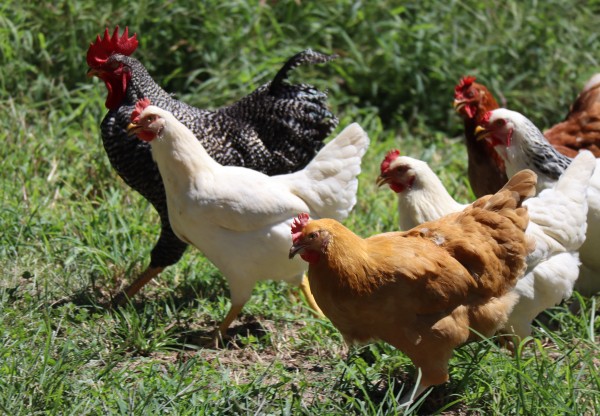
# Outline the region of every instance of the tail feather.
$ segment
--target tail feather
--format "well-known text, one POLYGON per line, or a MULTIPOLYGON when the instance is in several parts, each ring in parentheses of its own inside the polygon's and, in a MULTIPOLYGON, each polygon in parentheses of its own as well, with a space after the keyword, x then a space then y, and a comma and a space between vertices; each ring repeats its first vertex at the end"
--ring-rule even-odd
POLYGON ((328 108, 327 94, 308 84, 293 84, 286 81, 290 71, 305 63, 327 63, 336 56, 322 54, 309 49, 295 55, 286 62, 271 82, 263 85, 252 93, 232 105, 218 110, 239 123, 245 124, 254 131, 272 155, 272 163, 276 166, 273 173, 278 174, 293 172, 304 168, 322 147, 325 140, 338 124, 338 119, 328 108))
POLYGON ((347 127, 334 139, 325 146, 315 157, 306 168, 291 175, 285 175, 290 184, 291 190, 308 204, 313 215, 318 218, 332 218, 340 221, 346 218, 356 202, 356 194, 358 186, 358 181, 357 177, 361 170, 361 160, 369 145, 369 139, 367 134, 356 122, 347 127))
POLYGON ((536 192, 537 176, 532 170, 526 169, 518 172, 510 178, 506 184, 502 187, 500 191, 506 190, 517 193, 518 202, 521 203, 527 198, 534 196, 536 192))
POLYGON ((525 199, 529 197, 534 196, 536 192, 537 176, 532 170, 526 169, 516 173, 509 180, 496 194, 490 195, 480 198, 473 203, 474 207, 482 208, 487 210, 496 211, 506 208, 514 209, 522 206, 525 199))
POLYGON ((596 166, 596 158, 588 151, 582 151, 573 161, 560 177, 554 187, 544 190, 536 198, 526 202, 531 220, 541 227, 544 233, 557 241, 568 250, 578 250, 586 239, 588 205, 587 190, 596 166))
POLYGON ((337 58, 337 55, 328 55, 308 49, 296 54, 289 59, 278 72, 271 83, 269 89, 272 94, 276 94, 275 90, 281 86, 288 77, 290 71, 304 64, 326 63, 337 58))

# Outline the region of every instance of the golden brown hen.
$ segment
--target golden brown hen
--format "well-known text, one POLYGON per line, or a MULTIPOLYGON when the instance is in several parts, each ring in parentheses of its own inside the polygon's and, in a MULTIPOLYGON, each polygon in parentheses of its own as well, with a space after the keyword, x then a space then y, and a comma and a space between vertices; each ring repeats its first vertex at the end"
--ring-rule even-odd
POLYGON ((460 212, 448 215, 436 221, 427 222, 406 232, 391 232, 362 239, 333 219, 309 220, 307 213, 299 215, 292 226, 293 244, 290 250, 290 258, 297 254, 309 263, 308 278, 316 301, 324 313, 340 331, 349 344, 380 340, 387 342, 404 352, 423 373, 412 398, 404 396, 403 402, 417 397, 429 386, 443 383, 448 380, 448 363, 455 348, 482 336, 491 336, 504 325, 516 299, 512 289, 525 270, 525 257, 533 248, 533 244, 524 234, 528 221, 527 209, 520 206, 523 199, 535 193, 536 175, 527 169, 516 175, 496 194, 481 198, 460 212))

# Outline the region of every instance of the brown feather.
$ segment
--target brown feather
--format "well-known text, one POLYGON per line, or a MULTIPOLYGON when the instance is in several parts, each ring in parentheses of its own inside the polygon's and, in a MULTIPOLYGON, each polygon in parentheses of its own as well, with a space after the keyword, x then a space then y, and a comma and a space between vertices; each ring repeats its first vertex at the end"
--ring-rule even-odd
POLYGON ((576 100, 571 107, 566 119, 562 122, 545 131, 544 134, 550 143, 561 153, 570 157, 575 157, 579 150, 586 149, 591 151, 595 157, 600 157, 600 82, 580 93, 576 100))

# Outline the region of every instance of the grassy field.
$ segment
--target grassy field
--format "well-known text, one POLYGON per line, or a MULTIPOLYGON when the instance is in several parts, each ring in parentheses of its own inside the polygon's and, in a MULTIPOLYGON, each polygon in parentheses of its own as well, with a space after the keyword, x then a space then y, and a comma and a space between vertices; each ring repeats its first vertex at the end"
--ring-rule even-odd
MULTIPOLYGON (((285 59, 306 47, 341 55, 332 65, 301 69, 294 77, 327 89, 341 127, 357 120, 369 133, 373 143, 363 161, 358 204, 345 223, 362 236, 397 228, 395 195, 373 184, 384 152, 396 146, 405 154, 427 160, 455 197, 465 202, 472 196, 466 178, 466 156, 461 136, 463 127, 451 107, 453 88, 462 74, 475 74, 511 108, 524 113, 542 128, 561 120, 583 82, 600 68, 599 1, 422 1, 418 2, 290 1, 141 1, 130 4, 67 0, 37 5, 9 0, 0 7, 0 254, 0 412, 8 415, 201 414, 248 414, 381 415, 399 413, 396 402, 415 374, 408 358, 382 343, 348 351, 336 329, 326 320, 314 320, 293 290, 280 283, 261 283, 231 330, 235 342, 226 349, 209 348, 206 341, 229 305, 227 284, 217 270, 195 250, 188 250, 183 260, 167 270, 127 307, 114 311, 103 306, 121 287, 146 266, 158 232, 157 217, 151 207, 120 180, 110 166, 100 142, 99 124, 105 113, 106 88, 96 79, 86 79, 85 53, 90 42, 107 26, 128 25, 141 39, 136 55, 164 88, 190 103, 207 109, 230 103, 270 79, 285 59)), ((561 305, 550 311, 552 330, 540 325, 520 358, 513 358, 489 340, 458 349, 451 363, 451 382, 436 388, 406 413, 428 414, 535 415, 600 415, 600 349, 596 299, 581 299, 582 310, 574 316, 561 305)))

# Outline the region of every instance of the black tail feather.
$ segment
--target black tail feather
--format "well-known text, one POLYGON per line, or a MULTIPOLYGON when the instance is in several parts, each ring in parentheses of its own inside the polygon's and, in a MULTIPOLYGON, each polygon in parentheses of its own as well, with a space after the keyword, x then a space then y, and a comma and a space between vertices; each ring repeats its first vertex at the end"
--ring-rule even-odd
POLYGON ((270 92, 272 93, 277 88, 281 86, 283 82, 287 79, 290 71, 300 66, 308 63, 312 64, 321 63, 326 63, 338 57, 338 55, 328 55, 318 52, 316 52, 311 49, 307 49, 298 53, 289 59, 277 73, 270 85, 270 92))

